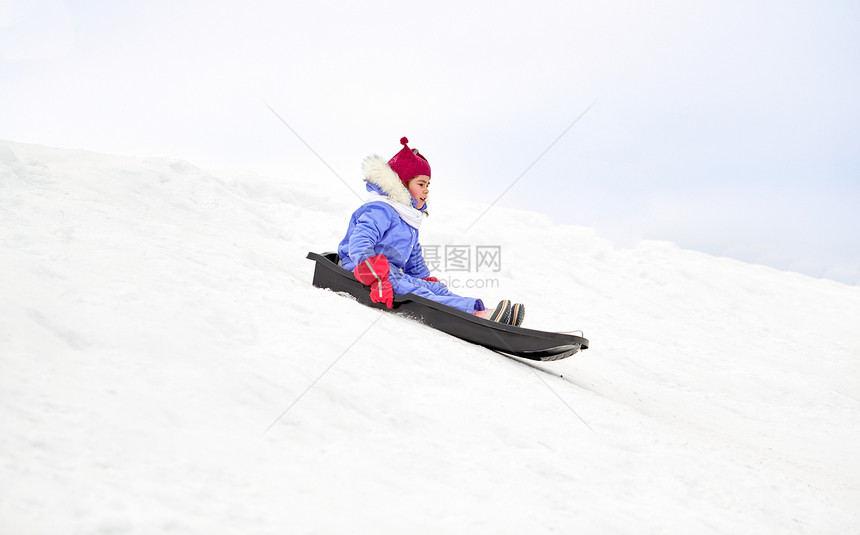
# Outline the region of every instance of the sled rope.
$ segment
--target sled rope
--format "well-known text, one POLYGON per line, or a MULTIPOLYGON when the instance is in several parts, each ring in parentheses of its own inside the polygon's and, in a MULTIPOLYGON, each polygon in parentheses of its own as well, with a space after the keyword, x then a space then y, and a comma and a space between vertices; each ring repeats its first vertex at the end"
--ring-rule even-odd
POLYGON ((559 334, 572 334, 579 333, 580 337, 584 337, 584 332, 581 330, 574 330, 572 331, 558 331, 559 334))

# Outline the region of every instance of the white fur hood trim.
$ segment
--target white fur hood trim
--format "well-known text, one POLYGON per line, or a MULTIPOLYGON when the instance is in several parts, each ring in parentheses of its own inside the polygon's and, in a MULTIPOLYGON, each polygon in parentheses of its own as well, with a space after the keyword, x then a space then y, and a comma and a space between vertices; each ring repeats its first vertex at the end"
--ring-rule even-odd
POLYGON ((393 200, 407 207, 412 208, 412 197, 408 190, 401 181, 397 174, 387 163, 384 159, 377 155, 373 155, 366 158, 362 165, 366 181, 379 187, 381 191, 393 200))

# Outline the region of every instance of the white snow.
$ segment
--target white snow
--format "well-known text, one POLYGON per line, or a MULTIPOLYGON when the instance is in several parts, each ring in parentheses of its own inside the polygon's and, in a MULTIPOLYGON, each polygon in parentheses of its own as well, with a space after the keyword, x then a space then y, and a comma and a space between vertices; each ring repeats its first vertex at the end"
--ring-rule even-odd
POLYGON ((395 315, 385 314, 311 285, 312 266, 305 253, 334 249, 358 200, 324 167, 312 176, 266 178, 238 172, 211 174, 183 161, 111 156, 1 141, 0 157, 0 534, 302 533, 850 533, 860 526, 860 288, 715 257, 652 241, 621 250, 586 228, 559 225, 538 214, 493 208, 465 235, 461 233, 487 205, 447 198, 430 198, 432 214, 421 231, 424 244, 499 245, 503 254, 498 286, 474 294, 491 303, 505 296, 528 304, 527 328, 585 331, 592 348, 561 362, 537 363, 506 358, 395 315))

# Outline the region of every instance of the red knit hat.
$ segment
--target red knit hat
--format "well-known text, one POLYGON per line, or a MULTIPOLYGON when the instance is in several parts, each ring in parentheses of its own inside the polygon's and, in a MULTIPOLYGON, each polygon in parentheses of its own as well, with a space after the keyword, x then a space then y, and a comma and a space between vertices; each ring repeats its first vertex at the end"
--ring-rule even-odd
POLYGON ((417 149, 411 149, 407 146, 408 140, 406 137, 402 137, 400 141, 404 148, 399 151, 387 164, 395 171, 405 186, 414 177, 420 175, 425 175, 430 177, 431 171, 429 163, 424 156, 419 153, 417 149))

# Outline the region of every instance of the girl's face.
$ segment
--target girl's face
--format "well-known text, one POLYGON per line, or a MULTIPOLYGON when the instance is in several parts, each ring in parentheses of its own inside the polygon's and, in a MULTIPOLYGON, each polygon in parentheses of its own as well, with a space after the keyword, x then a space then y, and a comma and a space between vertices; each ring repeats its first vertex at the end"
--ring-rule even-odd
POLYGON ((407 188, 415 201, 417 209, 423 209, 424 206, 429 195, 429 191, 430 177, 423 175, 419 175, 409 180, 407 188))

